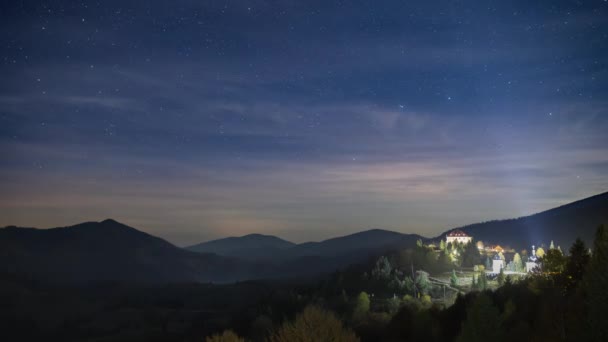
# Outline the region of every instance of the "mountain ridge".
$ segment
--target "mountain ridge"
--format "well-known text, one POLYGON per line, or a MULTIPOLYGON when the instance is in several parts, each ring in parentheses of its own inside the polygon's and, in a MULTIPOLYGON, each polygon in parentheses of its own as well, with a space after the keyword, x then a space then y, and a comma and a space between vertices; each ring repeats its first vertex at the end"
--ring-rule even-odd
POLYGON ((484 242, 519 248, 527 248, 532 244, 538 245, 547 244, 552 240, 565 251, 577 237, 581 237, 589 246, 597 225, 608 222, 608 192, 606 192, 528 216, 513 219, 489 221, 450 229, 435 238, 426 238, 416 234, 406 234, 377 228, 315 242, 296 244, 270 235, 250 234, 241 237, 213 240, 204 244, 228 244, 230 255, 222 255, 206 251, 194 252, 185 248, 178 247, 163 239, 110 219, 80 223, 72 226, 44 229, 8 226, 0 230, 0 274, 24 273, 52 282, 60 281, 82 283, 106 281, 165 282, 194 281, 199 282, 230 282, 253 279, 308 276, 333 271, 392 250, 413 247, 419 239, 427 242, 436 241, 455 229, 459 229, 484 242), (256 244, 260 241, 270 242, 269 246, 256 244))

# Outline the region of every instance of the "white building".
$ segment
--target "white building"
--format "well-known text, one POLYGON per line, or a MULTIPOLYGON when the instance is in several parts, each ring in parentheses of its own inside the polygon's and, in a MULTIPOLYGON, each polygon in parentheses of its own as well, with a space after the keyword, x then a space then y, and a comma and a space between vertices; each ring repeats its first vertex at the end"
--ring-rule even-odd
POLYGON ((500 257, 499 254, 496 254, 493 259, 492 268, 492 273, 497 274, 501 272, 499 271, 505 267, 504 262, 500 257))
POLYGON ((446 242, 454 244, 454 242, 462 243, 463 244, 467 244, 471 242, 472 241, 472 237, 463 232, 459 230, 454 230, 447 234, 446 238, 446 242))
POLYGON ((532 251, 531 255, 526 263, 526 272, 531 272, 538 267, 537 259, 536 254, 535 246, 533 245, 532 247, 532 251))

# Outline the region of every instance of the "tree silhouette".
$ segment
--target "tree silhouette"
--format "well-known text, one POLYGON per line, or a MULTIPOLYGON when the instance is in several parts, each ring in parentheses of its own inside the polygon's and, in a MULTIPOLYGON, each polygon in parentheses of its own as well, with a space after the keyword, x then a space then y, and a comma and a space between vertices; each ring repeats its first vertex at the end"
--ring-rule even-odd
POLYGON ((585 294, 587 298, 586 302, 588 313, 587 321, 589 325, 590 340, 595 341, 608 341, 608 316, 605 311, 608 306, 608 229, 602 224, 596 231, 593 251, 588 268, 583 278, 585 294))
POLYGON ((315 306, 308 306, 297 316, 293 322, 285 322, 270 338, 269 342, 331 342, 335 341, 354 342, 358 342, 359 339, 352 330, 344 327, 342 322, 332 313, 315 306))
POLYGON ((455 340, 458 342, 485 342, 489 341, 496 342, 504 341, 505 335, 501 322, 499 311, 493 304, 489 296, 481 292, 467 312, 467 316, 462 328, 460 336, 455 340))
POLYGON ((360 292, 356 299, 354 308, 353 313, 353 319, 356 320, 360 320, 364 318, 367 314, 369 312, 370 306, 370 300, 369 295, 365 292, 360 292))
POLYGON ((206 342, 245 342, 245 340, 237 335, 237 334, 230 330, 226 330, 221 334, 216 334, 205 339, 206 342))

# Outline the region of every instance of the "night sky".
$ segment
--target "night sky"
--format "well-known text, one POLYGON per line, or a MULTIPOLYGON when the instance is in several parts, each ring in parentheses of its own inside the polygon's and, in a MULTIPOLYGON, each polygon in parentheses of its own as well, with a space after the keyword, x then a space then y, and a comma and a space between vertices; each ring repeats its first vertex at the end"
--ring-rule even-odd
POLYGON ((147 1, 2 1, 0 9, 0 225, 48 227, 63 226, 110 217, 183 246, 213 238, 257 232, 277 235, 297 242, 332 237, 371 228, 382 228, 431 236, 458 225, 533 213, 608 190, 608 3, 604 0, 564 1, 147 1))

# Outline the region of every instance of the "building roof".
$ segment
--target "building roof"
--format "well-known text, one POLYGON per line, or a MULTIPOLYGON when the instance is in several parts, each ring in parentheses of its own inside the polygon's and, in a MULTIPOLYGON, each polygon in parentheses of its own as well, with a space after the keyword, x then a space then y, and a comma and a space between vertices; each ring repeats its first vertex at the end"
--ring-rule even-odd
POLYGON ((470 236, 460 230, 454 230, 447 234, 448 237, 468 237, 470 236))

